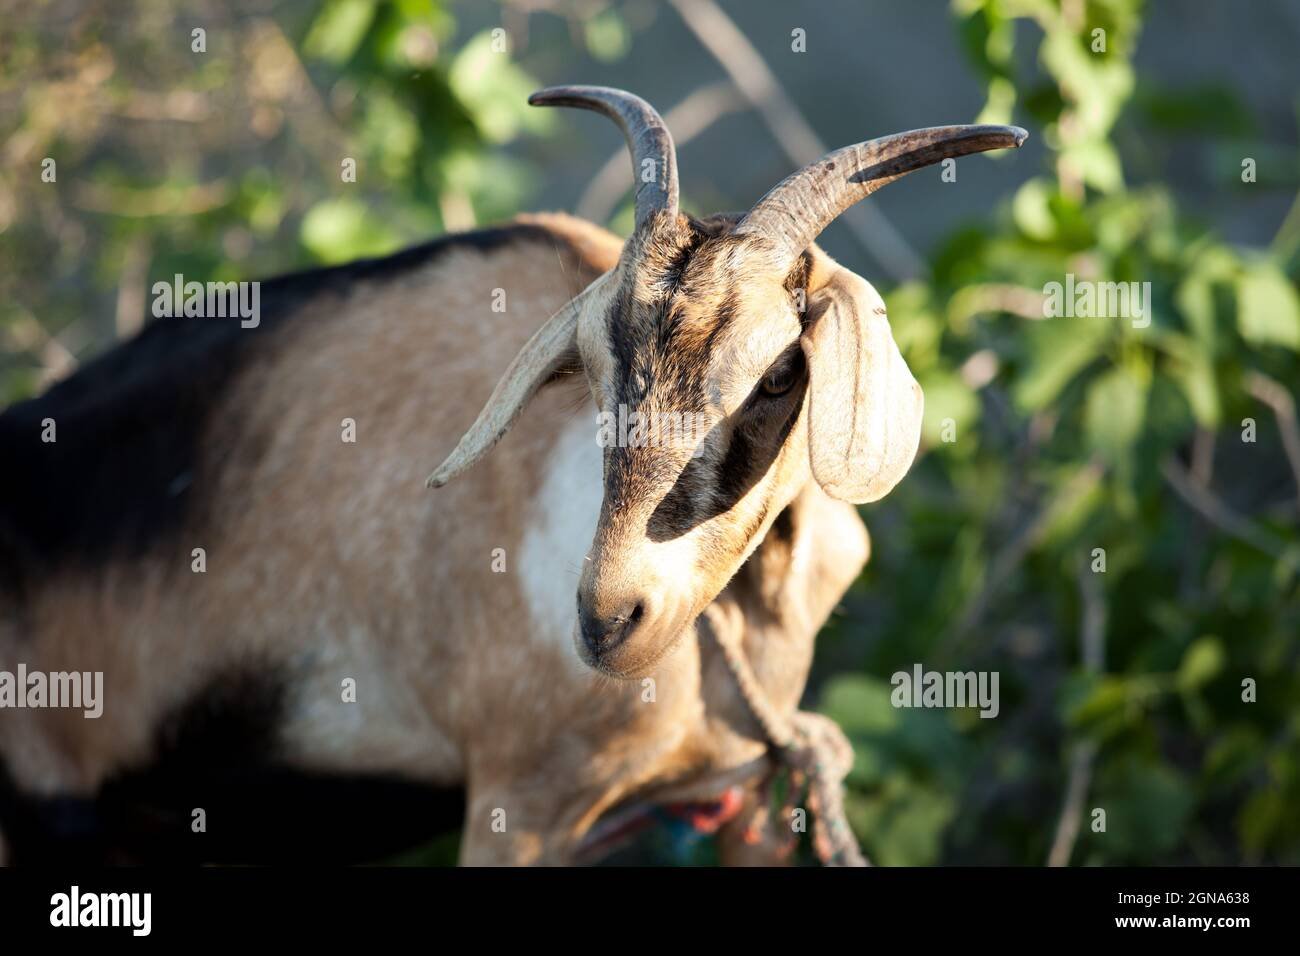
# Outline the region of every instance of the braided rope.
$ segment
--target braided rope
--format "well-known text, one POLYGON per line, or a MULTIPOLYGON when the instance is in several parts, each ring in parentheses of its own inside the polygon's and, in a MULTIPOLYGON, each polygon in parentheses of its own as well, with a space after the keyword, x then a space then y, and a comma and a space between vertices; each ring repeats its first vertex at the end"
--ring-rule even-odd
POLYGON ((853 764, 852 746, 838 725, 824 715, 798 710, 788 720, 774 708, 764 692, 743 650, 739 632, 711 619, 712 606, 705 613, 707 628, 716 642, 745 702, 778 759, 790 772, 790 786, 786 810, 793 810, 794 794, 802 791, 806 781, 808 807, 813 817, 813 847, 820 861, 826 866, 865 866, 869 864, 847 822, 843 797, 843 783, 853 764))

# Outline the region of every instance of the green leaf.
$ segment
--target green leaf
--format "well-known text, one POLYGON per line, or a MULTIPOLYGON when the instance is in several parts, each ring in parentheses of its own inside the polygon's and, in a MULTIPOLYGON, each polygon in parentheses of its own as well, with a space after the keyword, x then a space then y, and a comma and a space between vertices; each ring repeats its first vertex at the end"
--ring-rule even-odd
POLYGON ((1061 486, 1053 494, 1044 513, 1041 545, 1047 547, 1058 546, 1072 537, 1105 502, 1100 472, 1090 479, 1079 483, 1079 473, 1076 467, 1070 467, 1067 474, 1061 476, 1061 486))
POLYGON ((1096 727, 1109 721, 1123 720, 1129 705, 1128 685, 1123 678, 1114 676, 1090 677, 1077 682, 1077 686, 1070 687, 1073 699, 1067 701, 1066 717, 1072 726, 1078 728, 1096 727))
POLYGON ((1203 345, 1209 354, 1215 354, 1217 345, 1215 325, 1214 291, 1212 283, 1195 271, 1180 283, 1174 295, 1175 304, 1196 341, 1203 345))
POLYGON ((400 237, 382 221, 370 216, 367 207, 358 200, 347 198, 322 200, 312 207, 304 217, 301 227, 301 241, 319 259, 328 263, 337 263, 360 257, 380 255, 393 251, 400 243, 400 237))
POLYGON ((586 20, 583 29, 587 49, 595 59, 605 62, 612 62, 620 59, 626 55, 631 45, 630 34, 622 16, 614 8, 608 8, 586 20))
POLYGON ((1171 358, 1167 374, 1179 387, 1185 396, 1197 422, 1207 428, 1217 428, 1222 418, 1222 408, 1218 383, 1214 367, 1204 350, 1187 337, 1174 333, 1169 333, 1162 337, 1162 346, 1171 358))
POLYGON ((1052 403, 1076 375, 1102 354, 1102 346, 1108 331, 1105 323, 1084 319, 1055 318, 1028 324, 1025 330, 1030 358, 1026 367, 1011 387, 1017 406, 1023 410, 1036 411, 1052 403))
POLYGON ((1090 834, 1088 839, 1098 841, 1112 859, 1150 859, 1175 848, 1185 837, 1185 828, 1195 806, 1194 792, 1186 776, 1159 758, 1153 764, 1130 756, 1099 772, 1092 800, 1107 811, 1107 831, 1103 834, 1090 834))
POLYGON ((1062 158, 1074 168, 1087 184, 1104 193, 1113 193, 1123 188, 1123 176, 1120 160, 1117 152, 1108 142, 1100 139, 1074 145, 1062 152, 1062 158))
POLYGON ((1108 461, 1114 463, 1126 459, 1143 426, 1148 392, 1148 387, 1125 368, 1114 368, 1100 375, 1089 387, 1084 411, 1085 429, 1090 445, 1108 461))
POLYGON ((846 733, 852 734, 889 732, 895 730, 900 720, 899 711, 892 706, 890 699, 891 688, 887 682, 861 676, 843 676, 831 680, 822 694, 819 710, 836 721, 846 733))
POLYGON ((1016 100, 1016 92, 1014 84, 1002 77, 995 77, 989 81, 987 99, 983 108, 974 120, 975 124, 986 124, 1005 125, 1011 123, 1016 100))
POLYGON ((1220 640, 1214 637, 1203 637, 1194 642, 1188 649, 1180 665, 1176 678, 1176 686, 1183 691, 1195 690, 1212 680, 1223 668, 1226 656, 1220 640))
POLYGON ((548 111, 529 107, 526 102, 529 95, 537 86, 536 82, 512 62, 509 54, 494 49, 490 31, 484 31, 471 38, 455 58, 448 73, 448 82, 454 93, 474 119, 483 136, 491 142, 502 143, 509 141, 522 129, 541 130, 549 120, 548 111))
POLYGON ((1231 727, 1211 743, 1203 761, 1204 772, 1212 787, 1231 787, 1249 778, 1261 762, 1266 750, 1266 742, 1259 730, 1249 725, 1237 725, 1231 727))
POLYGON ((1283 273, 1272 263, 1260 263, 1247 268, 1238 279, 1238 325, 1243 338, 1254 345, 1280 345, 1300 352, 1300 301, 1295 288, 1283 273))
POLYGON ((1236 824, 1242 845, 1249 850, 1256 853, 1263 851, 1269 844, 1277 831, 1281 830, 1288 813, 1294 813, 1294 806, 1289 806, 1284 794, 1276 787, 1259 790, 1250 796, 1237 814, 1236 824))
POLYGON ((1049 241, 1056 236, 1056 222, 1050 203, 1054 191, 1052 186, 1043 178, 1034 178, 1023 184, 1017 192, 1013 200, 1012 213, 1015 224, 1027 237, 1043 241, 1049 241))
POLYGON ((980 402, 974 391, 957 376, 937 367, 930 370, 918 379, 924 394, 925 407, 922 427, 924 440, 929 444, 944 447, 943 434, 945 430, 945 423, 951 420, 960 446, 961 440, 974 425, 980 413, 980 402))
POLYGON ((891 781, 892 785, 883 794, 869 798, 852 797, 846 807, 849 821, 862 840, 867 853, 877 864, 887 866, 923 866, 938 862, 944 833, 956 812, 956 798, 932 787, 920 785, 905 785, 891 781))
POLYGON ((888 314, 895 341, 915 375, 926 371, 936 360, 943 328, 941 320, 934 314, 928 286, 924 282, 915 281, 900 284, 885 296, 888 314))
POLYGON ((321 11, 313 22, 303 44, 304 50, 309 56, 336 64, 344 63, 352 57, 364 38, 374 19, 376 9, 373 0, 331 0, 321 11))

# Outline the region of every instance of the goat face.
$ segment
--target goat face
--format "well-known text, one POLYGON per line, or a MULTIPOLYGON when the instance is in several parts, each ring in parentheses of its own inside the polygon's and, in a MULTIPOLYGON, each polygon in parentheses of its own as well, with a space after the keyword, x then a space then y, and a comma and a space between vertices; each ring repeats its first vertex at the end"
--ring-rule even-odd
POLYGON ((578 586, 576 646, 584 662, 614 677, 638 677, 654 668, 726 584, 810 477, 835 498, 856 502, 874 501, 889 491, 909 468, 919 441, 923 397, 889 331, 882 299, 866 281, 837 265, 812 245, 817 234, 840 212, 888 181, 943 158, 1021 144, 1024 131, 1005 127, 943 127, 902 134, 844 148, 781 182, 745 216, 698 220, 678 214, 676 168, 671 139, 654 110, 631 94, 601 88, 569 87, 536 93, 534 103, 592 108, 616 119, 626 132, 637 172, 655 171, 637 185, 637 226, 617 265, 552 318, 521 351, 471 430, 429 482, 436 487, 470 466, 499 438, 537 388, 559 368, 581 362, 599 412, 592 436, 604 446, 604 496, 597 531, 578 586))
POLYGON ((658 215, 626 247, 611 288, 579 316, 577 342, 597 408, 604 465, 604 497, 597 531, 578 586, 578 653, 587 663, 615 676, 637 676, 654 665, 726 583, 809 476, 803 420, 807 364, 800 343, 801 267, 786 276, 768 267, 768 248, 732 234, 726 218, 703 223, 680 216, 658 215))

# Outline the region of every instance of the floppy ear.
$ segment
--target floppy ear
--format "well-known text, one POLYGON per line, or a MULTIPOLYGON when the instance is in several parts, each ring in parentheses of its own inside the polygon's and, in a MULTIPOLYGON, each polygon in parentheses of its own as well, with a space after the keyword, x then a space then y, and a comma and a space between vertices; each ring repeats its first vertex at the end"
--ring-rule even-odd
POLYGON ((924 396, 895 344, 880 296, 868 282, 848 270, 836 267, 809 299, 809 323, 800 339, 809 369, 809 450, 813 477, 830 496, 854 503, 873 502, 888 493, 909 470, 919 445, 924 396))
POLYGON ((555 373, 580 361, 576 338, 578 319, 584 307, 607 283, 612 273, 608 271, 552 316, 525 344, 502 376, 478 417, 448 457, 426 480, 426 487, 439 488, 476 464, 510 428, 539 388, 555 373))

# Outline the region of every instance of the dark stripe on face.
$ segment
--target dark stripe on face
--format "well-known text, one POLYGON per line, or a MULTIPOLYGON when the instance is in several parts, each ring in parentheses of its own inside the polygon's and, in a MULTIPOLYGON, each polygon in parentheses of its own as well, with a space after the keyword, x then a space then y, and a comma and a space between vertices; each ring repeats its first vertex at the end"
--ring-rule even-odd
MULTIPOLYGON (((709 406, 707 383, 713 349, 722 329, 735 320, 739 310, 739 296, 729 289, 715 316, 716 321, 703 341, 688 341, 682 330, 678 310, 671 309, 653 350, 648 349, 633 362, 646 362, 647 368, 632 365, 632 380, 624 385, 623 400, 631 412, 648 403, 654 414, 702 415, 709 406), (647 403, 644 385, 648 385, 655 401, 647 403)), ((672 536, 704 519, 715 480, 685 448, 652 447, 643 449, 623 448, 611 450, 607 472, 607 492, 615 501, 638 500, 656 491, 665 481, 675 481, 672 493, 665 498, 647 530, 653 540, 661 535, 672 536)), ((716 440, 716 435, 705 436, 705 442, 716 440)))
MULTIPOLYGON (((613 360, 609 411, 618 414, 620 404, 630 413, 700 415, 713 404, 708 393, 714 352, 730 328, 741 318, 742 297, 731 266, 733 243, 717 229, 707 231, 695 223, 691 238, 655 259, 654 248, 639 251, 607 317, 613 360), (666 295, 651 302, 637 302, 633 291, 638 287, 666 295)), ((727 441, 721 464, 714 466, 665 447, 605 449, 605 522, 621 509, 654 495, 665 482, 674 482, 670 492, 658 503, 646 530, 652 540, 668 540, 732 508, 768 469, 797 414, 777 419, 784 409, 777 405, 754 419, 737 418, 727 439, 728 425, 720 424, 703 440, 712 445, 727 441)))
POLYGON ((799 400, 791 405, 785 417, 774 421, 759 419, 735 431, 718 471, 713 507, 714 512, 719 514, 728 510, 748 492, 768 470, 779 455, 802 407, 803 399, 800 393, 799 400))
MULTIPOLYGON (((670 540, 687 533, 697 526, 729 511, 759 482, 781 455, 790 432, 797 420, 803 403, 802 386, 782 417, 776 417, 775 409, 768 417, 748 405, 732 417, 740 422, 732 428, 726 451, 720 462, 712 468, 701 459, 691 459, 670 491, 655 509, 647 528, 653 541, 670 540)), ((746 540, 765 519, 768 504, 765 500, 747 533, 746 540)), ((717 442, 725 425, 719 422, 705 440, 717 442)))
MULTIPOLYGON (((685 274, 706 235, 694 227, 686 237, 676 236, 669 255, 657 262, 653 249, 632 266, 612 302, 606 320, 613 362, 609 412, 619 416, 621 406, 627 413, 672 414, 700 413, 704 406, 703 380, 707 371, 707 354, 688 346, 681 335, 683 311, 680 303, 673 301, 685 274), (654 301, 636 301, 636 287, 656 289, 654 301)), ((646 497, 663 481, 672 479, 680 466, 671 449, 660 447, 613 447, 605 449, 605 483, 607 511, 646 497)))
POLYGON ((628 385, 632 376, 634 363, 641 345, 641 338, 638 334, 638 323, 633 302, 633 280, 629 277, 624 277, 622 284, 612 299, 605 322, 613 358, 613 397, 616 402, 626 402, 628 385))
POLYGON ((642 401, 651 382, 649 373, 672 345, 680 314, 673 300, 687 268, 705 236, 693 228, 684 241, 677 237, 679 243, 662 263, 652 254, 644 254, 626 271, 622 285, 613 299, 606 322, 614 359, 615 400, 631 407, 642 401), (636 302, 634 291, 638 284, 644 288, 658 289, 661 293, 651 302, 636 302))
POLYGON ((740 302, 738 293, 735 288, 729 288, 726 293, 715 315, 715 322, 706 339, 704 349, 707 358, 711 356, 718 340, 721 336, 737 318, 739 312, 740 302))

